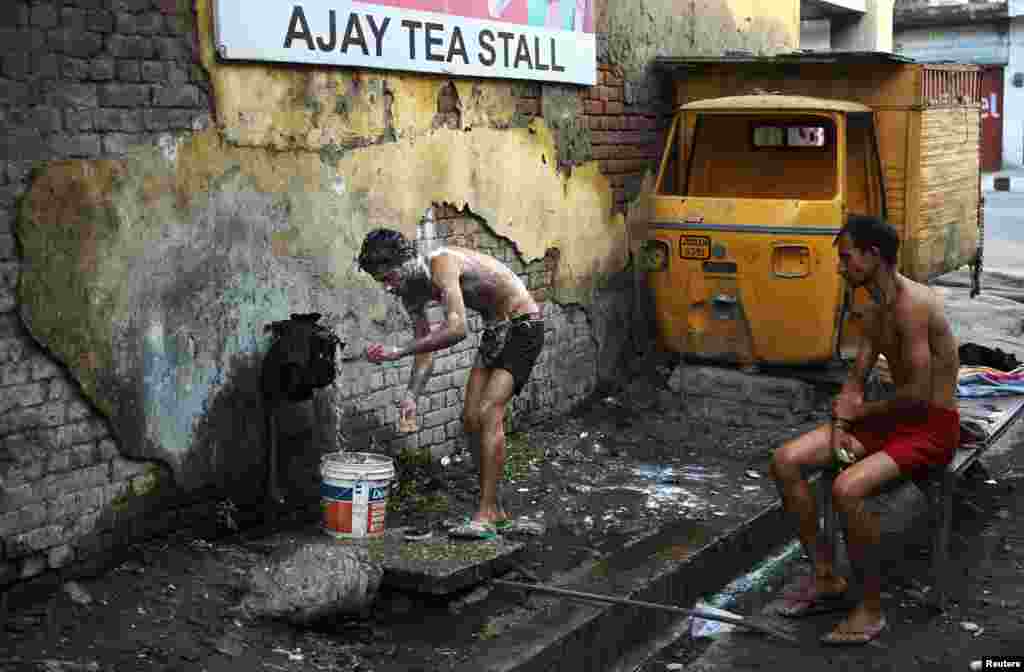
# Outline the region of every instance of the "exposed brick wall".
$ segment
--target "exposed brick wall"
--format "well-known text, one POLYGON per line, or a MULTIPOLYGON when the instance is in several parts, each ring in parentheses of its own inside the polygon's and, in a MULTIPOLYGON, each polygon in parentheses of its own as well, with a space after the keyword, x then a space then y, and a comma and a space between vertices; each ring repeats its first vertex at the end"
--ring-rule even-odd
POLYGON ((130 462, 121 457, 106 422, 83 398, 75 381, 28 335, 17 312, 16 285, 20 266, 14 234, 15 208, 33 169, 55 159, 118 157, 135 144, 155 142, 161 133, 198 129, 211 121, 209 86, 196 57, 193 13, 178 14, 179 3, 144 0, 68 0, 61 2, 0 1, 0 423, 0 586, 47 572, 85 566, 119 544, 200 519, 210 520, 216 515, 210 503, 157 505, 154 493, 166 485, 166 473, 156 464, 130 462))
MULTIPOLYGON (((617 67, 607 64, 599 64, 596 85, 580 89, 587 125, 591 132, 592 158, 598 161, 602 171, 610 180, 614 195, 614 212, 625 212, 626 204, 636 196, 645 171, 656 172, 671 119, 672 109, 671 92, 666 92, 652 79, 638 85, 627 81, 617 67)), ((526 119, 541 114, 543 84, 525 84, 517 88, 517 111, 526 119)))
MULTIPOLYGON (((504 262, 520 276, 537 301, 542 303, 545 320, 545 346, 523 391, 512 402, 506 420, 509 431, 567 412, 596 389, 596 345, 586 311, 578 306, 561 306, 548 300, 557 263, 556 253, 526 264, 510 240, 496 236, 484 222, 467 210, 460 212, 448 205, 436 205, 429 209, 420 227, 419 244, 424 251, 446 244, 479 250, 504 262)), ((435 458, 453 453, 463 446, 462 412, 465 386, 476 355, 482 321, 478 314, 470 313, 470 336, 454 347, 435 353, 433 374, 419 403, 419 431, 410 435, 396 434, 397 406, 407 388, 411 367, 409 360, 374 365, 356 361, 341 369, 335 392, 336 415, 341 421, 341 433, 350 450, 361 450, 370 446, 371 436, 375 444, 395 456, 404 450, 427 450, 435 458)), ((412 337, 411 323, 403 333, 394 335, 397 342, 404 342, 412 337)), ((427 315, 433 321, 441 321, 440 306, 427 315)))

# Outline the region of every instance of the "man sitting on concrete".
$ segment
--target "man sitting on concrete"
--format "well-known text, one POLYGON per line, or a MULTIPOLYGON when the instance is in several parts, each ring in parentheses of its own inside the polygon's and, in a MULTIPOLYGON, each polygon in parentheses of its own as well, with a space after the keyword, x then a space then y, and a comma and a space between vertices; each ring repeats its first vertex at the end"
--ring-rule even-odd
POLYGON ((486 322, 477 357, 470 373, 464 397, 463 426, 479 468, 480 496, 478 511, 470 521, 451 532, 454 536, 487 539, 495 537, 497 529, 509 527, 512 523, 498 501, 497 488, 504 471, 505 449, 504 421, 507 402, 524 388, 544 343, 544 328, 540 309, 522 281, 513 271, 493 257, 464 248, 443 247, 423 257, 399 231, 378 228, 367 235, 359 257, 360 267, 384 285, 387 290, 401 298, 414 323, 414 340, 398 348, 374 343, 367 348, 367 358, 374 363, 395 360, 410 354, 415 355, 408 391, 400 405, 401 422, 415 421, 418 400, 433 370, 432 352, 458 344, 467 336, 466 307, 480 312, 486 322), (435 330, 427 323, 426 308, 431 301, 442 303, 445 319, 435 330))
POLYGON ((816 504, 800 468, 854 460, 835 480, 831 494, 835 508, 846 518, 848 555, 863 584, 863 599, 823 641, 830 644, 865 644, 878 635, 886 625, 881 606, 878 515, 865 510, 865 499, 878 492, 884 484, 900 476, 915 474, 930 466, 950 463, 959 442, 959 420, 955 392, 959 365, 956 340, 945 317, 941 300, 931 289, 901 275, 896 269, 899 238, 892 226, 876 217, 852 215, 837 237, 841 274, 852 288, 866 287, 877 306, 846 383, 833 403, 833 421, 781 446, 775 453, 771 467, 787 511, 797 514, 799 536, 814 565, 815 577, 797 592, 785 596, 781 613, 794 617, 840 607, 848 583, 834 571, 829 540, 819 543, 816 504), (891 400, 864 402, 864 381, 881 353, 887 359, 895 390, 891 400))

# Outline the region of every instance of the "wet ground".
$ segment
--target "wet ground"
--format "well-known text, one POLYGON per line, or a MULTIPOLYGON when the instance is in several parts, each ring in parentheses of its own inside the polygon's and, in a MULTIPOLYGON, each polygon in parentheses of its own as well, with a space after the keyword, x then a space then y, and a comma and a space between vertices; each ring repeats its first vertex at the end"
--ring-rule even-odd
MULTIPOLYGON (((268 530, 251 530, 216 538, 168 537, 139 546, 114 570, 80 584, 92 602, 78 605, 67 590, 10 603, 0 643, 0 670, 376 670, 450 670, 472 655, 475 647, 548 607, 556 598, 491 589, 485 584, 442 598, 383 589, 372 607, 359 617, 322 623, 313 630, 249 619, 237 608, 248 587, 248 572, 267 557, 260 539, 268 530)), ((643 543, 668 529, 695 549, 739 520, 755 514, 777 498, 766 471, 772 448, 820 422, 824 409, 792 428, 756 430, 731 428, 689 421, 679 413, 669 414, 641 394, 596 398, 572 416, 511 435, 503 501, 510 514, 536 522, 539 534, 516 537, 526 545, 519 568, 504 577, 558 585, 579 571, 618 571, 604 562, 629 546, 641 555, 660 551, 643 543)), ((474 511, 477 494, 476 474, 469 456, 456 456, 444 465, 403 465, 388 528, 428 525, 439 534, 474 511)))
MULTIPOLYGON (((831 648, 818 643, 818 637, 830 631, 843 617, 841 612, 788 621, 789 629, 800 639, 797 647, 736 631, 714 641, 703 640, 704 656, 695 657, 695 642, 684 640, 657 653, 637 672, 684 670, 691 672, 722 672, 795 669, 896 671, 968 670, 971 662, 985 658, 1024 657, 1024 541, 1019 522, 1024 512, 1024 441, 1018 441, 1007 465, 989 468, 1000 473, 996 479, 982 463, 971 469, 961 481, 955 502, 950 574, 950 602, 944 614, 926 604, 931 585, 928 535, 912 535, 888 554, 884 568, 883 607, 890 626, 872 647, 831 648)), ((755 616, 780 594, 781 588, 810 571, 804 560, 789 562, 781 576, 745 594, 733 610, 755 616)))

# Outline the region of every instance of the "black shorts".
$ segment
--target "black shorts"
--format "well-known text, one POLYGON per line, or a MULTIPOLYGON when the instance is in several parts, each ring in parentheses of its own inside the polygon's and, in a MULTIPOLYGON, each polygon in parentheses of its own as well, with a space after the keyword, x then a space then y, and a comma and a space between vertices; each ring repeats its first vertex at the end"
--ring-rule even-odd
POLYGON ((519 394, 527 382, 544 343, 544 322, 538 319, 515 319, 485 328, 480 340, 478 364, 484 368, 507 370, 513 377, 514 383, 513 396, 519 394))

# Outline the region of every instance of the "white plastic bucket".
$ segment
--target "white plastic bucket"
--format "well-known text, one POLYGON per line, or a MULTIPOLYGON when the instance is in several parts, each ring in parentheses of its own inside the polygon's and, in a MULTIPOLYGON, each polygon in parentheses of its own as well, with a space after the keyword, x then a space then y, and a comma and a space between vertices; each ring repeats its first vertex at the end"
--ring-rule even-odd
POLYGON ((323 514, 323 528, 326 533, 337 538, 363 538, 383 535, 386 529, 387 501, 391 483, 395 472, 392 458, 372 453, 337 452, 324 455, 321 460, 321 502, 323 514))

